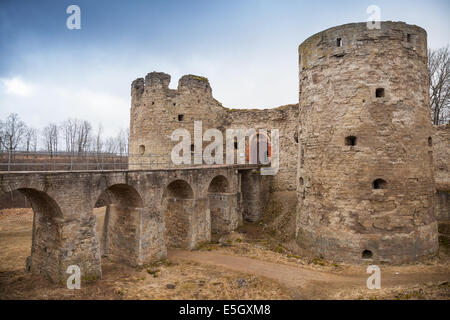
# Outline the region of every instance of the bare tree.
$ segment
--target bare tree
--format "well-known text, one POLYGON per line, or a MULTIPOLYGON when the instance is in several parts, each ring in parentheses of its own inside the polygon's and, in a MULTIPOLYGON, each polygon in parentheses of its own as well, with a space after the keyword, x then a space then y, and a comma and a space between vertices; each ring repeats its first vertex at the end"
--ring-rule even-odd
POLYGON ((94 150, 97 154, 101 153, 103 148, 103 141, 102 136, 103 132, 103 128, 101 123, 99 123, 98 128, 98 129, 95 141, 94 150))
POLYGON ((46 149, 50 154, 51 156, 58 151, 58 145, 59 129, 58 125, 57 125, 53 123, 48 124, 43 130, 43 138, 46 149))
POLYGON ((25 131, 25 138, 24 147, 23 147, 27 153, 32 152, 36 152, 37 148, 37 131, 35 128, 28 127, 25 131))
POLYGON ((118 147, 117 143, 117 139, 110 137, 106 139, 105 144, 105 152, 113 154, 117 153, 118 147))
POLYGON ((6 121, 0 121, 0 143, 3 149, 9 152, 10 154, 16 150, 21 143, 23 139, 26 132, 26 126, 24 122, 20 120, 19 116, 13 112, 7 117, 6 121))
POLYGON ((62 122, 61 127, 62 132, 65 142, 67 152, 76 153, 74 152, 81 153, 86 152, 91 149, 95 149, 95 145, 92 138, 92 127, 89 121, 70 118, 62 122))
POLYGON ((119 133, 117 134, 116 139, 117 150, 118 152, 121 156, 127 154, 128 152, 128 130, 120 129, 119 133))
POLYGON ((128 126, 125 132, 126 134, 126 153, 128 156, 129 152, 129 147, 130 133, 130 129, 128 126))
POLYGON ((73 155, 77 149, 77 143, 78 133, 79 121, 76 119, 72 119, 70 118, 64 121, 63 121, 60 127, 61 128, 65 143, 66 151, 72 153, 73 155))
POLYGON ((88 151, 91 139, 91 134, 92 128, 91 124, 87 121, 82 121, 80 124, 79 131, 78 129, 77 139, 78 153, 86 152, 88 151))
POLYGON ((438 125, 446 123, 450 121, 450 61, 449 46, 434 50, 430 49, 428 55, 428 67, 430 91, 430 103, 432 122, 434 125, 438 125))

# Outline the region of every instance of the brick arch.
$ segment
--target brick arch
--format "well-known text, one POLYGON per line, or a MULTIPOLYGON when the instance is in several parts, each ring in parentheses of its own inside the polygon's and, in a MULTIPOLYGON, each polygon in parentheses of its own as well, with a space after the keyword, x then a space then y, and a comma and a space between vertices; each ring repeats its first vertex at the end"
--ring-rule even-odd
POLYGON ((227 192, 235 192, 236 188, 236 181, 235 177, 237 174, 234 169, 226 168, 228 169, 218 169, 209 171, 202 175, 197 183, 195 184, 197 189, 194 190, 195 194, 197 198, 202 198, 207 197, 211 184, 216 177, 221 176, 227 181, 227 192))
MULTIPOLYGON (((0 195, 9 193, 15 191, 20 192, 25 195, 26 190, 34 191, 43 193, 57 203, 58 203, 58 193, 59 189, 53 188, 53 184, 48 182, 47 179, 36 179, 31 176, 26 179, 15 179, 11 181, 5 180, 0 183, 0 195)), ((65 211, 60 210, 63 215, 65 211)))
POLYGON ((38 207, 47 210, 50 215, 57 217, 62 217, 62 212, 59 206, 55 200, 47 193, 43 191, 34 188, 30 188, 24 187, 26 188, 21 188, 15 189, 25 195, 35 207, 38 207))
POLYGON ((207 185, 207 189, 208 193, 226 193, 230 191, 230 182, 229 182, 227 177, 221 174, 219 174, 212 178, 207 185))
POLYGON ((174 179, 169 182, 164 188, 164 193, 163 191, 161 202, 163 202, 166 198, 171 197, 169 198, 186 199, 194 199, 195 197, 195 193, 193 188, 192 187, 186 180, 182 179, 174 179))
POLYGON ((144 207, 144 203, 142 197, 138 191, 132 186, 128 184, 122 183, 118 183, 107 186, 97 197, 96 204, 95 206, 97 207, 99 200, 103 200, 107 204, 114 204, 118 205, 122 207, 129 207, 140 208, 144 207))
POLYGON ((43 191, 32 188, 19 188, 18 191, 27 197, 30 202, 34 212, 31 249, 31 253, 26 262, 27 270, 35 274, 40 274, 53 281, 58 281, 58 276, 62 271, 62 264, 60 260, 63 241, 61 236, 62 222, 63 215, 59 205, 49 194, 43 191))

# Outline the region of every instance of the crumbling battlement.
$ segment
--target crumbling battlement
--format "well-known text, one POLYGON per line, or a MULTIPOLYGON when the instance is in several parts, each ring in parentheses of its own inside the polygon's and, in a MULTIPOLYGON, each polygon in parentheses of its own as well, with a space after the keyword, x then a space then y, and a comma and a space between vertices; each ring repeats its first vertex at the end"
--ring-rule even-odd
MULTIPOLYGON (((154 168, 167 168, 169 165, 171 149, 178 143, 171 141, 170 136, 175 129, 185 129, 190 132, 193 145, 193 122, 200 119, 203 123, 204 131, 210 128, 216 128, 218 123, 222 122, 225 114, 225 110, 218 101, 213 98, 209 82, 206 78, 193 75, 186 75, 180 78, 178 84, 178 89, 174 90, 169 88, 171 76, 160 72, 150 72, 144 79, 140 78, 132 82, 131 91, 132 102, 130 120, 130 153, 136 155, 152 155, 146 165, 150 164, 154 168)), ((131 156, 130 163, 139 163, 140 158, 131 156)), ((132 165, 131 168, 144 168, 139 165, 132 165)))
POLYGON ((208 79, 204 77, 193 75, 185 75, 179 79, 177 90, 169 89, 169 85, 171 80, 171 75, 161 72, 150 72, 145 78, 138 78, 132 82, 132 97, 140 98, 145 91, 148 94, 154 93, 158 90, 164 90, 168 96, 174 97, 174 95, 194 91, 199 91, 205 95, 205 96, 212 97, 212 91, 208 79))

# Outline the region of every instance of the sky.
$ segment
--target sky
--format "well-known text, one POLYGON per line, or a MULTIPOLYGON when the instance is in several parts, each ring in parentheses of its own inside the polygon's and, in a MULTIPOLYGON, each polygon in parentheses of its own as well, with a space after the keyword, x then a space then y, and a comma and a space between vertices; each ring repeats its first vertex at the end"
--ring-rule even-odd
POLYGON ((297 47, 308 37, 327 28, 351 22, 366 22, 369 16, 366 11, 369 5, 377 5, 381 10, 381 21, 402 21, 423 27, 428 33, 429 48, 439 48, 450 44, 450 0, 444 0, 351 1, 253 0, 130 0, 126 1, 114 0, 0 0, 0 120, 14 111, 30 126, 40 129, 50 122, 59 122, 69 117, 89 120, 96 127, 101 122, 106 136, 112 136, 129 125, 130 87, 132 81, 154 71, 165 72, 172 76, 170 87, 175 89, 181 76, 187 74, 206 76, 211 83, 214 97, 228 108, 270 108, 298 102, 298 66, 297 47), (65 9, 74 4, 81 8, 81 29, 69 30, 65 23, 70 16, 65 9))

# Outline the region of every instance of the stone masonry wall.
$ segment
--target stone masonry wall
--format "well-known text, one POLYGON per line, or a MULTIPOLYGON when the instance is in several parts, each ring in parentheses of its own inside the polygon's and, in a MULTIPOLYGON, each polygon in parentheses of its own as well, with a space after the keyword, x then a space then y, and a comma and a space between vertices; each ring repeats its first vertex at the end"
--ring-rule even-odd
POLYGON ((211 222, 211 230, 212 234, 225 234, 231 232, 236 229, 239 225, 240 220, 238 216, 237 195, 232 193, 208 193, 210 212, 211 222))
MULTIPOLYGON (((439 211, 447 211, 447 203, 441 189, 448 189, 448 147, 437 150, 437 146, 448 142, 448 129, 433 129, 429 121, 427 77, 427 34, 419 27, 399 22, 382 22, 381 30, 368 30, 365 23, 349 24, 329 29, 312 36, 299 47, 299 105, 290 105, 268 110, 226 109, 214 98, 207 78, 191 75, 183 76, 179 81, 177 90, 169 89, 170 75, 154 72, 133 82, 131 92, 130 153, 146 155, 151 158, 130 157, 131 168, 147 169, 149 163, 158 168, 170 168, 170 153, 175 143, 169 139, 175 129, 183 128, 189 131, 194 145, 194 121, 203 121, 202 132, 211 128, 220 129, 225 139, 225 130, 242 128, 267 129, 270 137, 270 129, 280 129, 280 169, 277 175, 258 182, 255 188, 249 188, 251 181, 248 171, 241 174, 241 185, 236 195, 238 211, 248 220, 259 221, 264 211, 269 212, 276 228, 283 229, 283 224, 291 224, 292 208, 297 207, 296 234, 298 244, 326 257, 340 260, 357 261, 364 259, 397 262, 403 262, 434 254, 437 249, 437 228, 435 206, 439 211), (437 197, 437 206, 434 197, 436 185, 441 191, 437 197), (291 193, 298 196, 296 201, 292 201, 291 193), (434 166, 436 166, 436 184, 434 180, 434 166), (281 218, 273 219, 277 213, 281 218), (269 200, 263 193, 270 194, 269 200)), ((196 145, 192 148, 191 155, 199 151, 196 145)))
MULTIPOLYGON (((194 121, 202 121, 202 134, 208 129, 217 129, 222 132, 224 140, 224 154, 226 151, 226 129, 255 129, 258 133, 258 129, 266 129, 270 140, 270 129, 279 129, 279 159, 280 167, 277 174, 269 177, 270 192, 285 191, 294 193, 296 189, 296 175, 298 134, 297 130, 298 120, 298 105, 288 105, 273 109, 260 110, 256 109, 232 109, 224 108, 212 95, 212 90, 206 78, 192 75, 183 76, 179 81, 178 90, 173 90, 168 88, 171 76, 164 73, 152 72, 147 75, 145 79, 141 78, 133 81, 131 91, 132 101, 130 127, 130 152, 134 155, 130 156, 130 168, 148 169, 150 164, 152 168, 169 168, 174 165, 170 163, 170 155, 173 148, 178 142, 171 141, 170 136, 174 130, 182 128, 190 131, 192 148, 191 155, 192 159, 195 152, 200 152, 194 144, 194 121)), ((266 202, 251 208, 259 210, 252 213, 252 220, 259 220, 263 215, 266 202)), ((202 142, 203 150, 210 142, 202 142)), ((289 207, 297 205, 293 202, 289 207)), ((235 158, 238 151, 234 150, 235 158)), ((249 143, 247 137, 246 148, 249 143)))
POLYGON ((327 258, 357 262, 363 259, 399 263, 414 260, 436 253, 438 247, 436 219, 434 213, 434 184, 432 147, 428 145, 428 139, 433 135, 428 107, 429 101, 427 82, 427 34, 422 28, 402 23, 382 22, 380 30, 368 30, 365 23, 349 24, 329 29, 312 36, 299 46, 300 133, 298 176, 298 192, 297 241, 299 245, 327 258))
MULTIPOLYGON (((133 81, 131 93, 132 99, 130 133, 130 153, 137 154, 145 148, 144 155, 155 156, 153 160, 134 158, 130 158, 130 163, 138 163, 133 167, 145 169, 148 162, 155 163, 157 156, 163 163, 156 167, 168 168, 171 150, 178 142, 170 141, 170 136, 174 130, 180 128, 187 129, 191 135, 191 143, 194 144, 194 121, 202 121, 203 127, 202 133, 208 129, 219 129, 223 134, 225 144, 225 129, 267 129, 270 138, 270 129, 278 129, 280 133, 280 170, 273 178, 272 191, 296 191, 296 168, 298 135, 297 131, 298 115, 298 105, 288 105, 273 109, 260 110, 256 109, 232 109, 224 108, 212 95, 212 90, 206 78, 192 75, 183 76, 179 81, 178 90, 169 90, 170 75, 162 73, 152 72, 147 75, 145 79, 141 78, 133 81), (144 161, 140 166, 139 161, 144 161), (140 149, 140 145, 145 147, 140 149)), ((205 142, 203 147, 210 143, 205 142)))
POLYGON ((102 234, 102 256, 108 256, 110 260, 128 264, 131 265, 138 265, 139 253, 139 208, 128 208, 113 204, 112 204, 107 207, 105 217, 104 230, 102 234))
POLYGON ((242 187, 243 209, 243 219, 248 220, 246 221, 256 222, 260 220, 264 211, 269 200, 270 194, 269 192, 270 184, 269 176, 262 176, 259 171, 247 171, 242 173, 241 178, 242 187))
POLYGON ((435 168, 435 173, 436 189, 443 191, 450 191, 450 124, 445 124, 447 125, 434 126, 434 133, 432 137, 433 153, 435 168))
POLYGON ((164 213, 166 229, 165 230, 166 245, 169 247, 182 248, 189 248, 191 245, 190 238, 191 240, 191 231, 190 227, 192 223, 191 219, 192 217, 194 201, 193 199, 181 199, 171 198, 167 200, 166 209, 164 213))
POLYGON ((257 130, 266 128, 270 139, 270 129, 279 129, 279 159, 280 167, 278 173, 271 178, 271 191, 296 191, 296 185, 297 154, 298 146, 298 135, 297 131, 298 123, 298 104, 293 104, 271 109, 257 110, 259 109, 227 109, 227 120, 225 124, 226 127, 235 129, 244 128, 251 128, 257 130))
POLYGON ((439 239, 440 247, 444 250, 449 250, 450 246, 450 175, 449 171, 450 167, 450 124, 438 126, 434 126, 434 134, 432 140, 434 161, 435 165, 436 195, 435 194, 436 204, 436 215, 438 222, 439 239))
POLYGON ((34 212, 31 257, 27 258, 26 265, 28 270, 35 274, 40 274, 55 282, 65 283, 68 276, 66 272, 68 266, 77 265, 81 268, 82 281, 102 277, 101 256, 109 256, 114 260, 133 265, 140 265, 160 260, 166 256, 166 244, 163 237, 166 227, 164 219, 163 197, 169 186, 173 181, 183 180, 192 190, 192 199, 187 211, 189 218, 187 228, 188 232, 187 247, 192 248, 211 238, 210 210, 208 192, 211 181, 217 177, 222 177, 227 180, 229 194, 237 198, 237 190, 239 182, 239 167, 205 168, 178 170, 116 171, 46 172, 22 172, 0 173, 0 197, 17 189, 31 202, 34 212), (105 218, 103 239, 99 239, 96 229, 96 218, 93 209, 106 192, 108 196, 108 212, 105 218))

